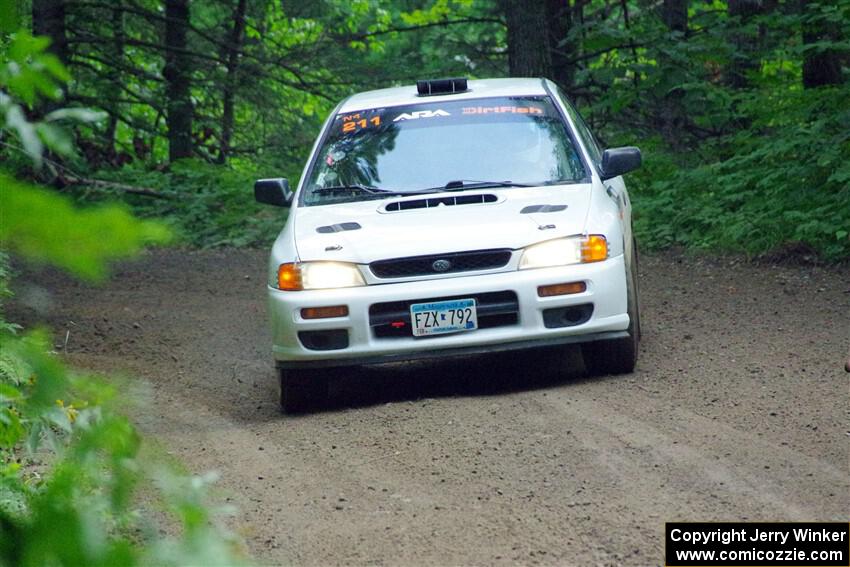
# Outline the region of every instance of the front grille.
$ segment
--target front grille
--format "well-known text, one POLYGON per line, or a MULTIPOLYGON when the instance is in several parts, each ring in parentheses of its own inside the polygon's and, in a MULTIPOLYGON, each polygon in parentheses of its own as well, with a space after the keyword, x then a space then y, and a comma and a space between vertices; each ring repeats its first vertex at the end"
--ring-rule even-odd
POLYGON ((473 298, 476 302, 478 328, 483 329, 517 324, 519 309, 517 295, 512 290, 455 296, 418 299, 414 300, 379 303, 371 305, 369 309, 370 326, 375 337, 380 338, 399 338, 412 337, 410 310, 411 304, 473 298))
POLYGON ((492 249, 475 251, 410 257, 376 261, 370 264, 371 271, 377 278, 394 278, 443 274, 470 271, 488 270, 504 267, 511 259, 511 249, 492 249))

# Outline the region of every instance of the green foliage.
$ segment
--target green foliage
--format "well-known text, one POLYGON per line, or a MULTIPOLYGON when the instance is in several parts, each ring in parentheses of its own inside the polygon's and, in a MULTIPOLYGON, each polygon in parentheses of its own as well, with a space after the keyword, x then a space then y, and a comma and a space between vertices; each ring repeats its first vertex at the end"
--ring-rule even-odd
MULTIPOLYGON (((135 565, 236 564, 242 561, 233 540, 214 526, 203 496, 208 479, 180 474, 144 446, 141 437, 121 411, 116 381, 72 373, 48 351, 50 343, 44 331, 16 337, 17 326, 7 323, 0 309, 0 566, 83 565, 135 565), (166 513, 173 536, 162 538, 158 521, 166 513)), ((76 208, 68 198, 19 180, 0 169, 0 246, 25 258, 57 265, 82 278, 102 278, 107 261, 137 253, 145 244, 165 241, 170 233, 159 223, 134 219, 122 206, 113 205, 91 209, 76 208)), ((22 109, 36 105, 41 97, 55 98, 55 91, 68 74, 55 58, 44 53, 45 41, 19 32, 4 49, 0 77, 0 109, 7 119, 0 127, 0 137, 10 133, 17 137, 36 166, 41 165, 44 146, 65 157, 74 151, 69 137, 63 138, 52 122, 96 118, 89 110, 73 108, 52 110, 42 122, 30 123, 22 109)), ((0 305, 10 295, 8 257, 0 251, 0 305)))
POLYGON ((159 223, 137 220, 122 207, 115 205, 86 210, 75 207, 67 198, 50 191, 19 181, 0 171, 0 183, 3 187, 0 197, 2 220, 0 224, 0 246, 36 261, 47 262, 66 269, 79 276, 91 279, 103 278, 105 271, 104 261, 133 255, 149 244, 166 242, 170 233, 159 223))
MULTIPOLYGON (((763 3, 753 13, 732 15, 727 1, 690 2, 686 31, 671 30, 660 16, 664 6, 631 0, 613 3, 602 0, 563 4, 536 0, 558 24, 550 29, 554 77, 578 104, 607 145, 636 144, 644 148, 646 169, 630 177, 641 241, 647 247, 677 246, 758 254, 799 241, 827 260, 848 257, 846 120, 841 102, 850 99, 847 87, 801 90, 803 61, 814 54, 840 53, 846 68, 850 49, 850 0, 810 0, 803 5, 791 0, 763 3), (816 38, 803 41, 803 28, 816 31, 816 38)), ((239 58, 227 59, 237 2, 192 3, 186 49, 191 53, 195 161, 162 165, 167 154, 163 62, 161 3, 150 0, 122 12, 104 3, 73 3, 65 23, 72 45, 75 82, 71 90, 76 99, 108 111, 113 122, 93 122, 76 132, 87 141, 84 167, 101 179, 156 189, 172 199, 160 200, 127 195, 135 213, 167 219, 182 242, 197 245, 253 245, 268 242, 284 221, 282 211, 256 207, 250 199, 252 178, 278 176, 299 171, 323 119, 337 101, 352 92, 409 82, 427 76, 506 76, 510 50, 504 3, 493 0, 390 0, 248 2, 239 58), (221 156, 225 86, 233 84, 233 130, 228 157, 221 156)), ((86 198, 103 197, 101 189, 92 185, 79 192, 86 198)))
POLYGON ((758 97, 741 101, 741 109, 752 123, 751 128, 704 144, 699 153, 688 159, 672 154, 657 140, 645 146, 646 168, 635 176, 636 183, 632 185, 636 210, 636 230, 643 243, 654 249, 674 245, 758 255, 788 244, 806 244, 829 261, 850 257, 850 110, 844 102, 849 94, 846 88, 822 88, 814 91, 797 91, 769 103, 758 97))
POLYGON ((179 475, 151 450, 143 451, 142 439, 120 410, 116 384, 90 375, 73 374, 46 352, 49 345, 46 334, 37 333, 21 338, 0 336, 0 550, 0 565, 181 565, 185 564, 230 565, 242 562, 233 539, 216 530, 204 502, 205 487, 211 479, 179 475), (158 533, 151 512, 160 509, 170 516, 175 535, 164 539, 158 533))
POLYGON ((30 122, 26 116, 25 107, 33 108, 39 99, 57 100, 62 97, 62 85, 70 79, 68 72, 55 55, 46 52, 50 40, 43 37, 33 37, 24 30, 11 35, 9 43, 0 44, 0 116, 5 117, 4 129, 14 133, 29 156, 37 165, 41 164, 42 154, 45 148, 61 155, 73 154, 73 144, 66 130, 60 126, 60 121, 95 122, 104 118, 105 113, 79 108, 67 108, 48 113, 42 121, 30 122), (24 106, 15 102, 22 101, 24 106))
POLYGON ((98 173, 98 178, 124 180, 131 176, 134 184, 155 190, 168 199, 154 199, 143 197, 128 198, 136 215, 166 219, 179 242, 201 247, 222 246, 244 246, 267 245, 272 241, 285 222, 287 209, 258 205, 253 198, 253 183, 260 175, 255 172, 245 172, 234 167, 214 165, 198 160, 183 159, 171 164, 167 171, 161 171, 128 167, 118 171, 105 170, 98 173))
POLYGON ((850 84, 802 89, 802 61, 808 51, 850 52, 850 0, 808 3, 804 14, 787 2, 748 18, 729 15, 724 1, 710 5, 691 4, 688 37, 668 30, 653 13, 633 11, 629 29, 615 23, 584 28, 586 44, 608 52, 582 70, 578 80, 595 83, 584 110, 610 145, 637 144, 644 150, 644 169, 628 177, 636 213, 636 231, 642 245, 654 249, 672 246, 757 255, 790 246, 835 262, 850 257, 850 101, 850 84), (801 34, 803 22, 822 27, 843 26, 843 32, 815 43, 803 44, 801 34), (743 78, 732 80, 734 70, 743 78))
POLYGON ((4 333, 13 334, 19 327, 12 323, 7 322, 4 313, 4 304, 6 300, 12 296, 10 286, 10 282, 12 275, 9 263, 9 259, 7 254, 0 250, 0 334, 4 333))
MULTIPOLYGON (((16 252, 31 260, 52 263, 84 278, 99 279, 105 275, 105 262, 137 253, 144 245, 165 242, 169 236, 167 229, 159 223, 139 221, 131 216, 123 206, 115 205, 86 210, 75 207, 68 198, 19 180, 0 168, 0 248, 16 252)), ((55 56, 46 52, 49 40, 20 31, 11 36, 0 52, 0 112, 5 113, 6 123, 0 126, 0 134, 13 133, 18 137, 26 153, 36 166, 40 165, 45 147, 60 155, 69 156, 74 152, 70 136, 57 122, 97 121, 103 114, 84 108, 57 108, 47 114, 42 122, 29 122, 23 108, 34 106, 44 98, 55 100, 60 97, 62 84, 70 78, 68 72, 55 56)))
MULTIPOLYGON (((86 211, 75 207, 68 198, 16 179, 0 169, 0 248, 14 251, 31 260, 53 263, 81 277, 97 280, 105 275, 104 262, 134 254, 147 244, 166 242, 168 231, 159 223, 137 221, 118 204, 86 211)), ((45 52, 49 42, 46 38, 35 38, 23 31, 14 34, 0 52, 0 110, 6 117, 5 125, 0 125, 0 136, 5 132, 15 134, 36 166, 40 165, 45 147, 60 155, 73 155, 73 145, 67 132, 55 123, 62 121, 95 121, 103 114, 82 108, 58 108, 47 114, 42 122, 29 122, 20 101, 31 108, 43 98, 54 99, 61 96, 61 85, 70 78, 68 73, 55 56, 45 52)))
POLYGON ((24 30, 13 34, 3 53, 4 65, 0 71, 0 85, 7 89, 10 95, 32 106, 39 96, 57 101, 62 95, 62 84, 70 80, 70 75, 55 55, 45 52, 51 40, 45 37, 33 37, 24 30))

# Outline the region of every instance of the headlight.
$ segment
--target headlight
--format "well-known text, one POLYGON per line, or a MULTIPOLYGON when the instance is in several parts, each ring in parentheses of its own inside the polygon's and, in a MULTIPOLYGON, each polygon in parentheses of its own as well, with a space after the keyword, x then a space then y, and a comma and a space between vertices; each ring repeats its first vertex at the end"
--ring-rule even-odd
POLYGON ((306 262, 302 263, 291 263, 281 264, 278 269, 278 288, 282 290, 291 291, 317 289, 325 289, 362 286, 365 282, 358 268, 353 264, 337 262, 306 262))
POLYGON ((551 240, 527 247, 524 251, 519 264, 519 269, 530 269, 601 261, 607 259, 608 255, 607 241, 603 235, 590 235, 586 237, 574 237, 551 240))

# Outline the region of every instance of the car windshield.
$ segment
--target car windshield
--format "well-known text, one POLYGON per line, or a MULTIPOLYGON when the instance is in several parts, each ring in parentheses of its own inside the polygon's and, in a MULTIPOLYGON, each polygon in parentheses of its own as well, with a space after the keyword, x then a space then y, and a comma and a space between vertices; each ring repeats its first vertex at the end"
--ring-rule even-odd
POLYGON ((317 155, 305 188, 304 203, 311 205, 385 198, 392 195, 436 191, 446 189, 455 191, 489 186, 504 187, 578 182, 588 177, 584 166, 560 116, 548 97, 500 97, 495 98, 419 104, 408 106, 380 108, 337 114, 317 155))

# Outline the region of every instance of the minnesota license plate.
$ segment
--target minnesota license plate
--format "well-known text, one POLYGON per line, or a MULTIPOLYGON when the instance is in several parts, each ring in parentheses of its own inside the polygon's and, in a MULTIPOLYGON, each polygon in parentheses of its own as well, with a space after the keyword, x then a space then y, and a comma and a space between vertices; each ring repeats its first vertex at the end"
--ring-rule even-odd
POLYGON ((474 330, 478 327, 475 299, 459 299, 453 300, 427 303, 411 304, 410 311, 413 335, 418 337, 474 330))

